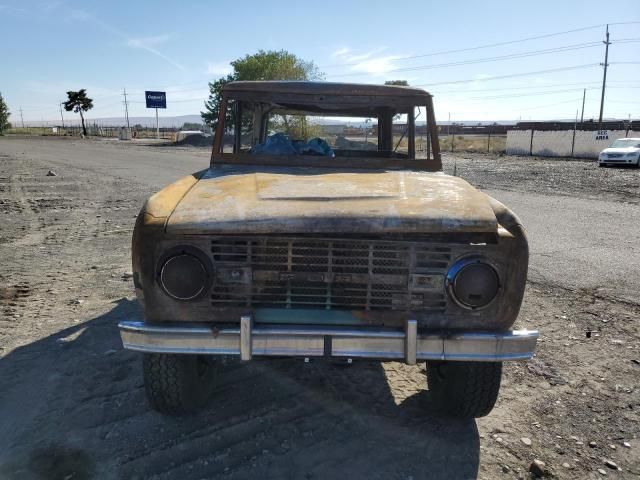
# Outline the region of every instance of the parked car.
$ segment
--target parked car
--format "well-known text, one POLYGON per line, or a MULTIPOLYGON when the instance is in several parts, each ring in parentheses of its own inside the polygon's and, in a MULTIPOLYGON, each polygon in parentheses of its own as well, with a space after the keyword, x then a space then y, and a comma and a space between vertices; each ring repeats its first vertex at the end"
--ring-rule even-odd
POLYGON ((419 88, 331 83, 265 81, 228 83, 224 88, 210 166, 163 189, 147 200, 135 224, 132 253, 135 290, 144 310, 144 320, 132 319, 119 323, 124 348, 144 352, 143 369, 146 392, 152 407, 166 414, 182 414, 199 408, 213 392, 217 357, 234 355, 245 361, 268 356, 333 359, 426 362, 429 393, 446 412, 463 417, 480 417, 492 411, 500 388, 502 362, 531 358, 539 333, 534 330, 512 330, 522 302, 528 267, 528 244, 523 224, 511 210, 460 178, 443 174, 432 96, 419 88), (359 149, 360 142, 336 145, 336 135, 323 135, 321 118, 377 119, 376 149, 359 149), (420 115, 427 125, 427 139, 416 139, 415 124, 420 115), (234 131, 233 145, 223 145, 223 132, 234 131), (394 121, 406 124, 394 138, 394 121))
POLYGON ((609 165, 630 164, 640 167, 640 138, 621 138, 616 140, 607 148, 600 153, 598 159, 598 164, 600 167, 609 165))

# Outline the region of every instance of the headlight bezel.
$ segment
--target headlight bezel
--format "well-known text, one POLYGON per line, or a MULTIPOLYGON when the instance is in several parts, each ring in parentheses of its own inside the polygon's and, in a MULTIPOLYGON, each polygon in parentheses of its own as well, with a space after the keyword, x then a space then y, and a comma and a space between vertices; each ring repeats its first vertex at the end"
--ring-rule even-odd
POLYGON ((214 271, 212 263, 209 257, 199 248, 192 245, 185 244, 172 247, 165 251, 160 257, 156 265, 156 281, 161 290, 169 297, 174 300, 182 302, 191 302, 199 300, 208 294, 212 284, 214 271), (182 255, 191 257, 197 260, 202 269, 203 279, 201 287, 198 292, 188 297, 182 297, 171 291, 165 284, 163 277, 164 269, 170 261, 182 255))
POLYGON ((503 289, 503 281, 498 267, 494 262, 487 258, 480 255, 470 255, 456 259, 447 272, 445 276, 445 288, 450 299, 460 308, 470 311, 477 311, 486 309, 493 305, 499 297, 503 289), (494 294, 490 301, 485 304, 475 306, 464 302, 455 291, 456 285, 456 280, 465 268, 475 265, 482 265, 488 267, 495 276, 497 282, 497 286, 494 294))

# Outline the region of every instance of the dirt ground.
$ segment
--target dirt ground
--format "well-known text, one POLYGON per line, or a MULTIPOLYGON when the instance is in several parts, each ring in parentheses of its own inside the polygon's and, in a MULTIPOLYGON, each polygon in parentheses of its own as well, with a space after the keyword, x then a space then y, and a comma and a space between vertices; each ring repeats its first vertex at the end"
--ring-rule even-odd
MULTIPOLYGON (((119 320, 139 315, 130 277, 130 237, 135 217, 144 199, 158 187, 110 167, 100 173, 89 162, 91 155, 113 155, 100 144, 68 142, 68 154, 43 154, 48 145, 0 138, 0 462, 0 479, 143 479, 262 478, 322 479, 331 478, 408 479, 529 478, 528 467, 535 458, 545 462, 548 476, 563 479, 608 478, 632 479, 640 477, 640 301, 619 298, 596 288, 578 288, 531 278, 517 326, 541 330, 538 352, 530 362, 507 363, 498 404, 490 416, 474 421, 456 421, 438 415, 431 407, 422 365, 411 367, 402 364, 359 361, 349 367, 285 359, 242 363, 226 360, 215 397, 201 414, 182 419, 165 418, 150 409, 144 397, 140 355, 122 349, 116 326, 119 320), (606 466, 605 461, 615 462, 619 470, 606 466)), ((640 204, 640 170, 598 168, 591 162, 478 155, 456 160, 456 172, 482 189, 554 195, 563 198, 594 198, 635 205, 640 204)), ((167 169, 191 155, 206 162, 207 152, 174 148, 167 169)), ((123 147, 133 163, 158 147, 123 147)), ((447 157, 444 169, 451 174, 454 161, 447 157)), ((613 235, 610 248, 619 248, 613 235)))
POLYGON ((457 175, 471 181, 477 188, 555 195, 570 196, 589 199, 608 200, 636 205, 640 203, 640 170, 632 167, 604 167, 598 168, 595 160, 577 159, 563 159, 536 157, 518 157, 503 155, 491 155, 471 153, 459 154, 444 152, 446 173, 452 174, 455 165, 457 175))

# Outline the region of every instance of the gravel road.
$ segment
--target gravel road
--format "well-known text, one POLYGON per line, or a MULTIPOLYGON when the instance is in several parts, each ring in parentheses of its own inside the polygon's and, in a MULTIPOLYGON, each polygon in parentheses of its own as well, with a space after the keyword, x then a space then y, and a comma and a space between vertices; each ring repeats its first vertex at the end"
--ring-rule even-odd
MULTIPOLYGON (((94 140, 0 138, 0 463, 0 478, 68 479, 101 478, 355 478, 527 478, 529 465, 535 458, 544 461, 549 474, 559 478, 602 478, 601 468, 612 478, 637 478, 640 474, 640 369, 638 220, 640 216, 640 169, 599 169, 591 162, 475 155, 455 160, 456 173, 513 208, 526 223, 532 246, 530 278, 518 326, 541 329, 539 352, 531 361, 506 366, 499 403, 490 417, 464 423, 440 417, 430 409, 423 366, 411 367, 396 363, 358 362, 349 367, 287 360, 270 360, 245 364, 229 361, 222 373, 215 398, 202 414, 181 420, 167 419, 151 411, 144 398, 139 355, 122 350, 116 327, 117 320, 140 315, 129 277, 130 235, 137 211, 147 196, 173 180, 207 166, 209 153, 206 149, 151 146, 94 140), (606 467, 606 460, 614 461, 621 470, 606 467)), ((451 172, 455 161, 447 156, 444 170, 451 172)))

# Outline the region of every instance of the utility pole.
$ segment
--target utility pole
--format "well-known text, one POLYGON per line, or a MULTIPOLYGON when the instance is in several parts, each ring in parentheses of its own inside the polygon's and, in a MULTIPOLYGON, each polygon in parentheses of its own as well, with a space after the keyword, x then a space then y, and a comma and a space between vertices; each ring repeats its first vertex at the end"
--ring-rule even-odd
POLYGON ((575 142, 576 132, 577 124, 578 110, 576 110, 574 125, 572 140, 571 155, 572 158, 574 156, 575 142))
POLYGON ((60 102, 60 111, 62 123, 62 127, 64 130, 64 121, 63 112, 62 105, 63 107, 63 102, 60 102))
POLYGON ((580 119, 581 127, 582 128, 584 113, 584 109, 586 93, 586 87, 583 91, 583 97, 582 106, 582 110, 580 119))
POLYGON ((123 90, 125 109, 125 114, 127 125, 127 129, 130 129, 128 113, 128 103, 127 99, 126 88, 123 89, 123 90))
POLYGON ((23 112, 21 107, 21 105, 19 110, 20 112, 22 128, 24 129, 25 127, 24 128, 23 112))
POLYGON ((606 79, 608 63, 608 48, 610 44, 609 39, 608 23, 606 29, 606 39, 603 43, 606 45, 605 52, 605 56, 604 63, 600 63, 604 68, 602 87, 601 99, 598 128, 601 129, 603 116, 603 112, 604 102, 606 83, 606 79))
POLYGON ((448 138, 451 142, 451 150, 453 153, 453 141, 450 135, 451 129, 451 115, 449 111, 448 116, 447 135, 448 138))

